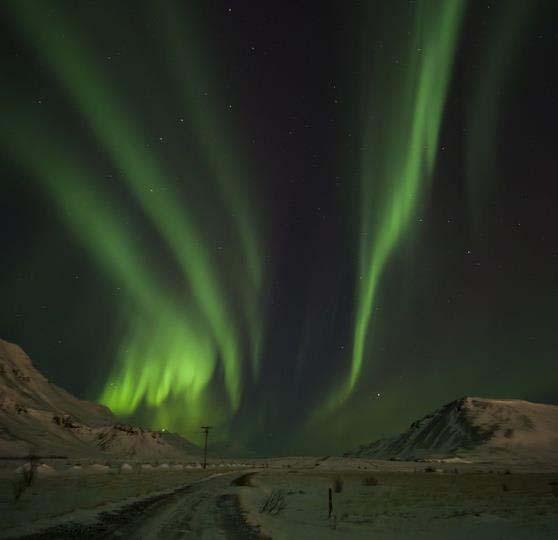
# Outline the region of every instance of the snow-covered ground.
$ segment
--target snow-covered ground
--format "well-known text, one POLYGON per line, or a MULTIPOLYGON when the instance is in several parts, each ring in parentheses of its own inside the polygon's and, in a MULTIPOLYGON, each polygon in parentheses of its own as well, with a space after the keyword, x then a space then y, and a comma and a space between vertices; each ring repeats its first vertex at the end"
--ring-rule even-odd
POLYGON ((61 519, 75 519, 74 514, 88 510, 95 512, 104 511, 106 506, 128 500, 144 497, 163 490, 167 490, 193 482, 211 474, 215 469, 202 470, 200 464, 149 464, 150 468, 145 468, 138 464, 113 464, 108 466, 100 463, 61 464, 51 461, 37 466, 34 479, 29 487, 24 490, 17 501, 14 496, 14 487, 21 479, 21 465, 17 467, 4 465, 0 472, 0 520, 2 524, 1 537, 13 528, 29 530, 41 525, 48 526, 61 519))
POLYGON ((434 539, 438 538, 515 539, 558 538, 558 474, 514 473, 510 474, 482 472, 447 473, 425 472, 422 467, 417 472, 353 471, 328 472, 324 469, 280 472, 272 470, 261 471, 251 478, 251 486, 239 488, 241 505, 247 510, 249 523, 260 526, 262 532, 275 539, 330 538, 408 538, 434 539), (283 499, 278 512, 261 511, 272 497, 283 499), (329 518, 328 489, 333 489, 333 515, 329 518), (334 492, 336 484, 341 487, 339 493, 334 492))
POLYGON ((150 463, 151 467, 142 467, 140 463, 113 463, 108 467, 98 464, 46 463, 37 470, 37 477, 18 501, 14 501, 10 482, 20 474, 5 464, 0 475, 0 538, 9 538, 50 527, 50 533, 35 538, 95 537, 102 532, 102 537, 151 538, 249 538, 270 537, 275 539, 338 538, 425 538, 525 539, 558 537, 558 472, 484 466, 459 462, 439 463, 397 462, 353 458, 293 457, 257 461, 215 462, 205 471, 193 463, 150 463), (333 513, 328 517, 328 488, 333 488, 333 513))

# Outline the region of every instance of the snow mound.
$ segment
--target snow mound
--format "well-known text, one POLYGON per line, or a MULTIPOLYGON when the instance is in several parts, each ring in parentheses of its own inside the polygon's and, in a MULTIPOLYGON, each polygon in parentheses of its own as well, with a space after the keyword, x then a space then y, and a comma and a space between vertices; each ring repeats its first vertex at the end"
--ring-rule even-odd
POLYGON ((41 464, 37 467, 36 471, 38 475, 44 476, 48 476, 57 474, 57 471, 52 467, 46 464, 41 464))

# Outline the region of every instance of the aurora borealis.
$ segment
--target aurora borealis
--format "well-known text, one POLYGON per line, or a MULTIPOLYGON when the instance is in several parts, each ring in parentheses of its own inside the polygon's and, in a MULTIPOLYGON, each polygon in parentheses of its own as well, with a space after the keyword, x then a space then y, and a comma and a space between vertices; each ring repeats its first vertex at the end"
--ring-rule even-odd
POLYGON ((214 425, 215 440, 243 451, 273 453, 338 451, 398 430, 433 407, 465 394, 557 401, 558 389, 553 378, 558 240, 555 131, 558 112, 555 76, 557 37, 551 23, 556 8, 549 2, 496 2, 482 6, 460 0, 332 4, 314 3, 263 5, 251 2, 84 2, 12 0, 2 7, 6 83, 2 88, 3 197, 0 206, 3 245, 1 337, 21 344, 53 381, 84 398, 100 400, 129 421, 179 432, 198 441, 200 425, 214 425))
POLYGON ((373 106, 387 116, 382 122, 372 115, 365 103, 362 114, 365 123, 362 129, 361 188, 361 219, 358 274, 351 371, 348 386, 348 392, 353 389, 359 377, 365 353, 365 343, 369 329, 373 331, 372 315, 375 307, 375 297, 381 278, 390 256, 405 233, 421 196, 428 187, 435 164, 440 126, 458 31, 463 3, 458 0, 444 3, 442 8, 429 2, 418 6, 411 23, 414 27, 401 39, 398 60, 407 66, 395 75, 389 74, 391 59, 382 58, 381 52, 376 52, 371 66, 367 62, 363 67, 364 73, 371 73, 370 86, 374 89, 373 106), (383 84, 377 82, 383 74, 388 74, 385 88, 374 88, 383 84))

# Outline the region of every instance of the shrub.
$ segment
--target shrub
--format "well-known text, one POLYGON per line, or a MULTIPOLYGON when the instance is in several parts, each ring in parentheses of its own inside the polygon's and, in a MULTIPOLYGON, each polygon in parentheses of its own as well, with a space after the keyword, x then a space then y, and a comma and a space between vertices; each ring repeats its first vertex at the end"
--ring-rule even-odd
POLYGON ((338 476, 334 479, 333 488, 334 492, 336 493, 340 493, 343 491, 343 487, 344 483, 342 478, 338 476))
POLYGON ((285 498, 282 490, 273 490, 271 494, 265 499, 260 507, 260 513, 267 513, 272 515, 276 515, 283 510, 286 505, 285 498))
POLYGON ((367 476, 362 480, 362 484, 365 486, 375 486, 379 484, 379 483, 378 479, 372 476, 367 476))
POLYGON ((12 482, 12 486, 14 501, 18 501, 21 497, 27 488, 31 486, 34 480, 37 466, 37 461, 34 456, 30 456, 29 462, 20 468, 19 477, 12 482))

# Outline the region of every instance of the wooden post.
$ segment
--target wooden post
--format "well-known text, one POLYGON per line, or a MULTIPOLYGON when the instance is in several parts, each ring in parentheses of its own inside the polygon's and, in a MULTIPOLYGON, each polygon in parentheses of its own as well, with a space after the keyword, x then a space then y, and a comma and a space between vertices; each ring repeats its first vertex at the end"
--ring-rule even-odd
POLYGON ((211 428, 211 426, 202 426, 201 428, 205 434, 204 449, 204 456, 203 469, 206 469, 207 465, 207 447, 208 435, 209 431, 211 428))

